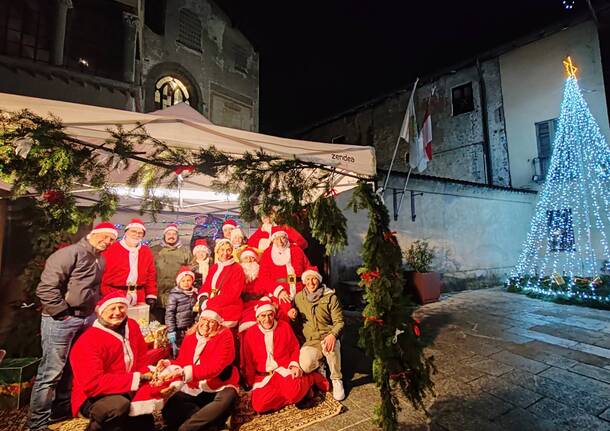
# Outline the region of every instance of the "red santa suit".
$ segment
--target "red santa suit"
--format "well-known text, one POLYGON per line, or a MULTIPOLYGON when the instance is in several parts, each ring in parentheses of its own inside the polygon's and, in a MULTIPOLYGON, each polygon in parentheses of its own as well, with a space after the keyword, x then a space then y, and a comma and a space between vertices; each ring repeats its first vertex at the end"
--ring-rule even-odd
POLYGON ((102 277, 101 288, 101 294, 106 295, 115 291, 122 292, 124 296, 130 298, 132 304, 134 303, 133 298, 138 303, 143 303, 148 298, 156 299, 157 295, 156 272, 153 255, 149 247, 141 244, 137 247, 128 247, 124 239, 113 244, 103 253, 106 260, 106 269, 102 277), (135 295, 133 290, 128 290, 128 286, 136 286, 135 295))
MULTIPOLYGON (((271 240, 270 238, 272 229, 271 229, 270 225, 261 225, 248 240, 248 245, 263 251, 267 249, 271 244, 271 240)), ((303 250, 308 247, 308 243, 300 233, 294 228, 287 226, 282 226, 282 229, 287 232, 288 236, 289 242, 299 247, 303 250)))
POLYGON ((102 325, 98 320, 78 338, 70 353, 70 361, 74 376, 71 401, 73 415, 77 416, 82 405, 86 399, 106 395, 123 394, 138 390, 140 383, 140 374, 148 371, 146 360, 147 347, 138 325, 133 319, 127 319, 124 336, 102 325))
POLYGON ((186 385, 182 387, 181 391, 194 396, 202 392, 218 392, 227 387, 231 387, 238 391, 239 379, 239 373, 236 367, 232 365, 235 358, 235 344, 231 330, 223 328, 214 336, 208 339, 196 332, 186 336, 183 341, 178 357, 173 363, 183 367, 186 385))
POLYGON ((252 388, 252 408, 259 413, 278 410, 285 406, 299 402, 305 397, 314 384, 324 391, 328 390, 328 382, 317 372, 305 374, 301 377, 293 378, 289 367, 294 366, 298 367, 299 353, 299 344, 289 324, 283 321, 276 321, 272 329, 266 330, 257 324, 246 331, 241 345, 241 358, 242 374, 245 380, 252 388))
MULTIPOLYGON (((296 246, 291 245, 283 249, 275 246, 270 247, 262 254, 259 281, 266 291, 277 298, 282 291, 286 292, 292 301, 296 294, 302 290, 303 286, 301 279, 302 274, 310 265, 309 261, 302 249, 296 246)), ((287 313, 292 304, 283 302, 280 306, 281 314, 287 313)))
POLYGON ((245 285, 245 277, 241 266, 232 259, 227 261, 215 263, 210 269, 203 285, 199 291, 199 298, 206 297, 208 298, 202 307, 202 310, 209 306, 211 308, 215 310, 222 310, 225 326, 230 327, 236 327, 240 318, 243 306, 241 295, 245 285))

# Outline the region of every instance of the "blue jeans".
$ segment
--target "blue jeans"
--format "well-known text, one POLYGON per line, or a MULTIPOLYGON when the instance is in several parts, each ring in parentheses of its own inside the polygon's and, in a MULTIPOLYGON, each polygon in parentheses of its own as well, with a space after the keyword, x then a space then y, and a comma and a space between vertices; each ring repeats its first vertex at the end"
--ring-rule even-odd
POLYGON ((47 426, 52 412, 63 413, 70 413, 70 401, 72 381, 72 375, 68 359, 69 351, 76 337, 95 321, 95 314, 85 318, 72 316, 64 320, 58 321, 49 316, 43 315, 41 319, 41 334, 42 356, 32 390, 30 405, 30 421, 29 426, 32 431, 44 430, 47 426))

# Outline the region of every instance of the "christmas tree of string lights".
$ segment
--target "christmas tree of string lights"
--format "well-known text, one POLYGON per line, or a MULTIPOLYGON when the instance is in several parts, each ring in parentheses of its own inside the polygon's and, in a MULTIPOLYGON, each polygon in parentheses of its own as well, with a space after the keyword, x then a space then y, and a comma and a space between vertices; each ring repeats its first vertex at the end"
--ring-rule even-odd
POLYGON ((576 76, 576 69, 569 56, 564 62, 567 74, 561 110, 548 173, 539 197, 529 231, 511 281, 527 292, 553 296, 561 296, 578 300, 610 302, 607 289, 599 290, 606 277, 600 277, 610 259, 610 254, 607 236, 610 231, 610 149, 583 97, 576 76))

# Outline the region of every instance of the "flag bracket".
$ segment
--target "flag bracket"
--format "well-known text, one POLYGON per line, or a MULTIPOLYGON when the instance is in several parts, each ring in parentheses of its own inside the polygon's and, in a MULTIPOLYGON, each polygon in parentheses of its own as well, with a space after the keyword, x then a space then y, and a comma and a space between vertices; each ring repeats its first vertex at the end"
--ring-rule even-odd
MULTIPOLYGON (((399 216, 402 204, 403 197, 407 190, 401 191, 397 189, 393 189, 393 215, 394 221, 397 221, 399 216), (397 199, 400 195, 400 201, 397 199)), ((424 192, 417 192, 409 189, 410 196, 411 212, 411 221, 415 223, 416 217, 416 213, 415 196, 423 196, 424 192)))

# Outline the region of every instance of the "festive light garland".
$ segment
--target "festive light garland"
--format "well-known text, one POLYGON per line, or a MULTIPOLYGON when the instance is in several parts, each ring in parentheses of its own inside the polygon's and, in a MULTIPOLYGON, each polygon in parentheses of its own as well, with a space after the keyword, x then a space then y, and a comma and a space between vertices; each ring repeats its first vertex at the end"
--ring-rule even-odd
POLYGON ((610 149, 587 105, 578 85, 575 73, 577 69, 569 57, 564 62, 568 76, 565 85, 557 131, 547 178, 540 193, 535 212, 525 243, 509 284, 516 285, 526 291, 550 297, 562 297, 610 303, 610 296, 598 292, 599 282, 581 283, 577 287, 576 282, 595 277, 607 271, 607 263, 610 259, 610 250, 607 237, 610 227, 610 149), (589 287, 583 292, 584 284, 589 287))
MULTIPOLYGON (((160 224, 164 225, 175 224, 179 226, 194 226, 194 229, 198 228, 202 228, 207 231, 205 236, 208 236, 215 240, 222 236, 222 226, 226 220, 232 219, 228 217, 223 219, 210 215, 195 215, 195 222, 180 220, 156 220, 144 221, 144 224, 149 227, 160 224)), ((142 239, 142 244, 149 246, 162 240, 163 240, 163 235, 159 236, 142 239)), ((125 230, 126 224, 116 223, 114 225, 119 232, 123 232, 125 230)), ((192 236, 192 234, 179 234, 179 237, 187 237, 192 236)), ((124 237, 122 234, 116 239, 120 240, 124 237)), ((239 225, 239 220, 235 219, 239 225)))

